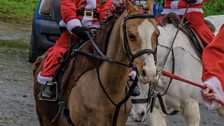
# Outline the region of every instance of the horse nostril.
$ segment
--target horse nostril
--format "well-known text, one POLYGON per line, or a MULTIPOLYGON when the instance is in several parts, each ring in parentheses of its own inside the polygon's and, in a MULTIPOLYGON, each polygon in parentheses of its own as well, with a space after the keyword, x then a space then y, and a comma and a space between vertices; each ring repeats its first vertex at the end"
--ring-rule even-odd
POLYGON ((144 117, 145 115, 145 111, 144 111, 141 113, 141 117, 144 117))
POLYGON ((146 76, 146 71, 144 70, 142 71, 143 77, 146 76))

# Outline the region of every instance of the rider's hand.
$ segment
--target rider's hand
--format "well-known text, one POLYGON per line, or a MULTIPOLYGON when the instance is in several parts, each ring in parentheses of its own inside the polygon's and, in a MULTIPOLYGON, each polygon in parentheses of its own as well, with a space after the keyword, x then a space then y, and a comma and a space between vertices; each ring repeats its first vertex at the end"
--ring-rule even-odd
POLYGON ((215 100, 215 95, 214 91, 209 88, 205 88, 207 89, 203 89, 202 92, 203 97, 207 99, 208 100, 215 100))
POLYGON ((193 4, 197 2, 197 0, 185 0, 185 2, 189 4, 193 4))
POLYGON ((87 31, 90 35, 89 30, 89 29, 85 27, 82 27, 78 26, 74 28, 71 30, 71 31, 79 37, 83 39, 84 40, 88 40, 89 39, 87 33, 87 31))

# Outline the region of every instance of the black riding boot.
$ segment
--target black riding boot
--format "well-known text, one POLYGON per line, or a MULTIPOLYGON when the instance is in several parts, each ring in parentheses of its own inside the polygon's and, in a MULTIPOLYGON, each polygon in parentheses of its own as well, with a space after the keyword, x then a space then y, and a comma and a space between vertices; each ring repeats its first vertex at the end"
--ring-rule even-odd
POLYGON ((46 98, 47 99, 51 99, 53 96, 53 92, 51 90, 51 86, 54 86, 52 85, 42 85, 41 83, 41 90, 40 94, 41 92, 41 97, 45 99, 46 98))
POLYGON ((40 87, 39 99, 42 100, 51 101, 55 101, 56 99, 56 93, 55 95, 56 85, 55 84, 51 85, 53 84, 49 85, 45 84, 47 85, 45 85, 41 84, 40 87))

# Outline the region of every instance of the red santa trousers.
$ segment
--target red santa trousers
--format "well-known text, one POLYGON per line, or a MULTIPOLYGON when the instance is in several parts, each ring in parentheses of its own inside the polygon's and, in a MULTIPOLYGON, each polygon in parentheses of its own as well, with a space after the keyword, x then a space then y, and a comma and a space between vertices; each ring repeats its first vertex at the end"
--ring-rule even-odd
MULTIPOLYGON (((185 13, 185 17, 189 23, 190 27, 193 28, 199 37, 204 43, 206 45, 207 45, 212 42, 212 41, 215 37, 214 33, 210 30, 205 22, 204 18, 203 13, 199 12, 190 12, 186 14, 185 13)), ((162 16, 157 19, 158 24, 161 25, 160 23, 164 16, 162 16)), ((181 15, 180 17, 182 17, 181 15)))
POLYGON ((190 27, 193 28, 199 37, 205 44, 206 45, 207 45, 212 42, 215 37, 214 33, 211 31, 205 22, 203 14, 200 12, 189 12, 191 13, 187 13, 185 16, 185 17, 189 23, 190 27))
POLYGON ((75 35, 71 35, 69 32, 63 32, 60 37, 59 39, 54 46, 48 49, 48 54, 44 62, 43 67, 41 71, 40 75, 46 77, 53 77, 55 73, 60 66, 60 64, 61 60, 68 48, 69 42, 69 41, 74 42, 76 40, 76 36, 75 35))

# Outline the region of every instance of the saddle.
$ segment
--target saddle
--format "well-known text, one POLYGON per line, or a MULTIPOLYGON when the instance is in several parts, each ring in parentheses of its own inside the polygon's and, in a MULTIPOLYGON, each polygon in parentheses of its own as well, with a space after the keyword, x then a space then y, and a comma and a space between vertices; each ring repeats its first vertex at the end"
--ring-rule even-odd
MULTIPOLYGON (((186 25, 183 25, 180 29, 188 38, 195 50, 198 56, 201 57, 202 55, 203 50, 205 46, 204 44, 195 31, 195 30, 190 27, 187 23, 187 20, 186 20, 183 22, 187 24, 186 25)), ((165 24, 169 23, 173 24, 177 29, 181 24, 182 26, 181 21, 180 17, 177 14, 173 13, 168 13, 170 14, 165 15, 165 17, 160 21, 165 24)), ((205 19, 205 23, 208 25, 209 29, 213 32, 215 32, 215 28, 213 24, 209 21, 205 19)))

